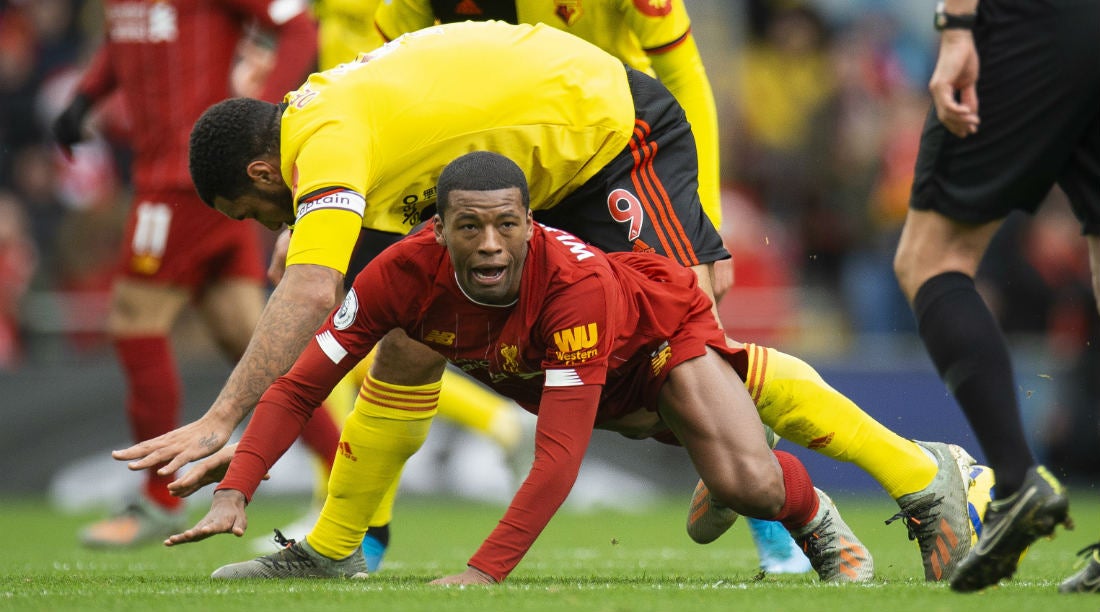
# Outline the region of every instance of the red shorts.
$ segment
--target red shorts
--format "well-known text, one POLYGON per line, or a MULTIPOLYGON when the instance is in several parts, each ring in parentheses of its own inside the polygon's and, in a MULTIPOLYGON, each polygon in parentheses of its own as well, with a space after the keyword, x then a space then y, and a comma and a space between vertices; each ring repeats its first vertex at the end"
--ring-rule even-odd
POLYGON ((198 293, 212 281, 233 278, 247 279, 266 284, 266 264, 256 224, 236 221, 209 207, 191 190, 166 190, 136 193, 128 216, 119 265, 120 274, 126 277, 188 288, 193 293, 198 293))
POLYGON ((704 355, 709 347, 729 363, 742 382, 747 378, 748 354, 744 348, 732 348, 728 346, 724 332, 718 328, 711 312, 709 300, 700 300, 693 311, 686 315, 674 334, 666 341, 645 351, 641 351, 625 365, 616 369, 614 377, 608 379, 601 397, 600 414, 602 418, 613 418, 641 409, 656 411, 661 390, 673 368, 687 361, 704 355))

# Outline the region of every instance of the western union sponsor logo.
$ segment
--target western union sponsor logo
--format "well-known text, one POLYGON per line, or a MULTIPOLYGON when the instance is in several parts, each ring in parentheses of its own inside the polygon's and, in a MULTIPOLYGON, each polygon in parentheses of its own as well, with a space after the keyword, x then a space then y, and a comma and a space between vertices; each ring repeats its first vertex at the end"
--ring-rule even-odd
POLYGON ((555 332, 554 337, 554 341, 558 349, 559 354, 566 354, 580 352, 590 349, 596 345, 598 341, 598 333, 596 323, 591 323, 585 326, 580 326, 555 332))
POLYGON ((554 353, 555 358, 563 363, 568 364, 583 362, 598 356, 598 349, 593 348, 588 350, 565 353, 558 351, 554 353))

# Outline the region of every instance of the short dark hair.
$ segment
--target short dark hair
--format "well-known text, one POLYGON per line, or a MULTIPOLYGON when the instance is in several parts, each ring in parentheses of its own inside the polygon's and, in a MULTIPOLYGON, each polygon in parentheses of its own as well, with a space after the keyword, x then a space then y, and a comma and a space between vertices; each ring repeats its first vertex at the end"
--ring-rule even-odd
POLYGON ((196 122, 190 134, 189 147, 189 167, 192 180, 200 198, 211 208, 217 196, 233 200, 246 192, 252 187, 246 169, 250 162, 268 154, 279 154, 279 123, 280 109, 278 105, 252 98, 231 98, 215 104, 208 108, 196 122))
POLYGON ((524 207, 528 209, 530 205, 527 180, 521 168, 509 158, 493 152, 485 151, 476 151, 462 155, 455 159, 444 168, 437 181, 437 201, 436 208, 441 218, 449 204, 449 193, 454 190, 477 191, 486 191, 516 187, 520 190, 524 207))

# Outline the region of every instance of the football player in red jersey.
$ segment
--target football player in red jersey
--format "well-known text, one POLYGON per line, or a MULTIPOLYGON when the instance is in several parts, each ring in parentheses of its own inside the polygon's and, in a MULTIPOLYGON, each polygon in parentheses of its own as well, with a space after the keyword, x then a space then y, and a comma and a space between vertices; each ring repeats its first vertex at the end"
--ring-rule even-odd
MULTIPOLYGON (((274 33, 278 56, 259 96, 277 102, 313 68, 316 57, 316 27, 303 0, 136 1, 106 0, 105 39, 79 83, 72 101, 54 123, 56 140, 67 152, 84 137, 85 119, 92 107, 119 90, 130 115, 134 193, 107 323, 128 385, 127 414, 134 440, 144 440, 172 430, 178 423, 182 392, 169 338, 172 327, 187 304, 193 301, 225 354, 236 361, 243 353, 266 301, 262 247, 254 228, 235 223, 205 206, 193 191, 187 166, 187 146, 191 125, 208 106, 230 96, 230 75, 239 41, 253 23, 274 33)), ((165 486, 175 476, 148 470, 142 496, 117 515, 86 528, 80 536, 86 545, 97 547, 126 547, 160 540, 184 524, 179 498, 171 496, 165 486)), ((331 462, 338 433, 329 416, 319 413, 306 438, 321 457, 331 462)))
POLYGON ((500 583, 517 565, 570 492, 595 427, 684 446, 714 499, 741 514, 781 522, 802 546, 823 581, 856 582, 871 579, 874 563, 827 496, 814 487, 803 465, 791 454, 769 449, 752 394, 762 393, 762 364, 750 354, 762 347, 729 345, 693 272, 656 253, 604 253, 568 233, 533 222, 525 175, 514 162, 498 154, 480 151, 461 156, 444 169, 438 181, 438 210, 431 225, 382 252, 358 275, 344 302, 324 324, 291 369, 264 394, 216 494, 210 513, 193 529, 168 539, 169 546, 224 532, 244 533, 246 504, 269 467, 287 449, 317 403, 354 366, 375 348, 374 359, 351 417, 346 422, 321 518, 307 538, 268 556, 219 568, 214 578, 362 577, 367 574, 358 545, 388 484, 396 481, 406 459, 420 447, 435 413, 444 366, 449 361, 537 415, 535 462, 504 516, 462 572, 435 581, 440 584, 500 583))

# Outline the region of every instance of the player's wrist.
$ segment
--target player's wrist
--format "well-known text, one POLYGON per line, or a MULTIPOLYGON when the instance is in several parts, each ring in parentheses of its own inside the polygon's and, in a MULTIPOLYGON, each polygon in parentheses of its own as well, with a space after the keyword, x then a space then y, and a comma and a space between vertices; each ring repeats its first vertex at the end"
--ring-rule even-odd
POLYGON ((486 572, 472 565, 467 564, 467 570, 475 574, 487 584, 496 584, 500 582, 495 578, 486 572))
POLYGON ((939 2, 936 6, 934 14, 933 24, 935 29, 940 32, 945 34, 958 31, 971 32, 975 26, 977 21, 976 6, 974 11, 967 10, 963 11, 950 10, 944 2, 939 2))

